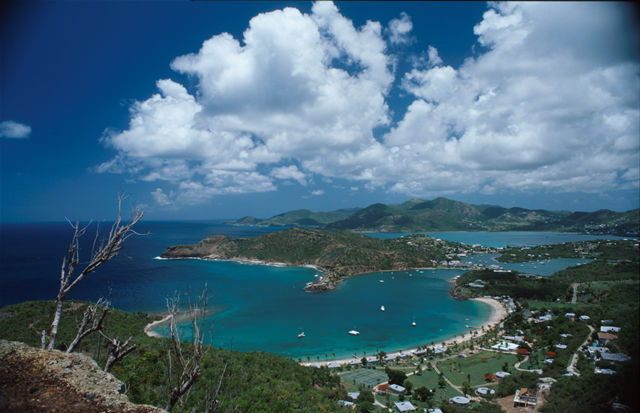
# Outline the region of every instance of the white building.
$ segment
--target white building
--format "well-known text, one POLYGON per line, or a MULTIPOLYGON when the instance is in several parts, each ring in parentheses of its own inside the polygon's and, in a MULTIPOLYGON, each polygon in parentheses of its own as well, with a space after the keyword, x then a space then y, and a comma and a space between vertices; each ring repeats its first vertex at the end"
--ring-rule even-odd
POLYGON ((413 412, 417 411, 417 408, 407 401, 403 402, 395 402, 394 404, 397 411, 401 413, 408 412, 413 412))
POLYGON ((396 385, 397 384, 393 384, 389 385, 390 390, 396 393, 401 393, 405 391, 407 389, 402 386, 396 385))
POLYGON ((600 331, 602 332, 606 332, 611 333, 618 332, 620 331, 620 327, 606 326, 601 326, 600 331))

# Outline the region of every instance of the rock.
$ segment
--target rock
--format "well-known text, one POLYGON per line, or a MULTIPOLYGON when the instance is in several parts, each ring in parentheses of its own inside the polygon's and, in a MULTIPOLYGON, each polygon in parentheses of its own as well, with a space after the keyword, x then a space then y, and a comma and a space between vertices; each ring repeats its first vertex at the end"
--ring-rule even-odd
POLYGON ((132 404, 124 393, 124 384, 112 375, 102 371, 94 360, 82 354, 67 354, 56 350, 48 351, 30 347, 23 343, 0 340, 0 386, 5 397, 0 397, 0 411, 5 412, 36 411, 64 411, 70 413, 127 412, 161 413, 166 411, 157 407, 132 404))

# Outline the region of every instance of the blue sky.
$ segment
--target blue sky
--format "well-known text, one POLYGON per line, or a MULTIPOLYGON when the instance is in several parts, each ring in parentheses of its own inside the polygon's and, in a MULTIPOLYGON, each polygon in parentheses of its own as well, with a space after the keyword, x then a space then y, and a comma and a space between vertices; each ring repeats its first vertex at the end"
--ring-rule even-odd
POLYGON ((604 208, 620 211, 639 208, 640 85, 637 26, 627 5, 612 3, 346 2, 233 2, 34 1, 14 3, 1 12, 0 106, 1 221, 109 220, 115 217, 117 187, 122 186, 150 220, 239 218, 248 215, 264 218, 301 207, 319 211, 442 196, 464 202, 561 210, 591 211, 604 208))

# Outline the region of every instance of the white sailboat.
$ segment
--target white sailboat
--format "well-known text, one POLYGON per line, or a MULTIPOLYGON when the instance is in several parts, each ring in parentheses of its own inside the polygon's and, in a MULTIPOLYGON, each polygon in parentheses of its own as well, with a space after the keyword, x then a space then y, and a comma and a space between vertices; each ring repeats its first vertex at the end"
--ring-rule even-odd
POLYGON ((412 326, 415 327, 416 326, 415 315, 412 323, 412 326))
POLYGON ((385 311, 385 307, 383 306, 381 306, 381 311, 384 312, 385 311))
POLYGON ((305 337, 305 334, 303 330, 302 329, 301 327, 301 331, 298 335, 298 338, 302 338, 305 337))
POLYGON ((349 331, 349 334, 352 335, 357 335, 361 334, 359 332, 355 330, 353 330, 349 331))

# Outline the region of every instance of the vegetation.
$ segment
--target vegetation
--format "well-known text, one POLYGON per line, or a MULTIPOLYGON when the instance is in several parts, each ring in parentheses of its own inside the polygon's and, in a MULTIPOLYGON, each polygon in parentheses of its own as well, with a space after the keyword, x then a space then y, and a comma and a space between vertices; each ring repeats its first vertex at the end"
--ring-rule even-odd
POLYGON ((437 261, 446 259, 445 248, 459 244, 441 241, 437 242, 425 242, 432 239, 421 235, 423 242, 410 244, 402 239, 379 239, 345 231, 330 232, 316 229, 292 228, 277 232, 252 238, 238 238, 234 239, 218 235, 203 240, 196 244, 170 247, 161 255, 166 258, 199 257, 245 260, 257 260, 265 262, 277 262, 295 265, 315 265, 326 271, 325 280, 337 280, 342 277, 383 270, 402 270, 414 268, 435 266, 437 261))
MULTIPOLYGON (((221 387, 227 389, 221 402, 222 411, 235 406, 241 411, 281 412, 286 411, 341 411, 335 401, 346 398, 346 392, 340 384, 340 379, 325 368, 308 368, 284 357, 263 352, 253 352, 245 353, 210 347, 200 362, 202 371, 201 376, 191 390, 188 404, 180 408, 184 411, 190 411, 193 407, 202 412, 210 385, 221 378, 223 365, 228 365, 221 387)), ((138 348, 113 367, 112 373, 125 384, 129 398, 133 403, 148 404, 164 407, 169 399, 167 350, 171 347, 170 339, 159 339, 148 337, 143 331, 145 325, 159 318, 142 313, 133 314, 117 310, 111 310, 105 322, 105 331, 112 336, 133 337, 132 341, 138 344, 138 348)), ((23 342, 34 347, 40 347, 40 331, 52 322, 56 302, 38 301, 7 306, 0 310, 0 339, 23 342)), ((55 349, 64 350, 73 339, 77 331, 75 320, 80 320, 88 302, 66 301, 55 349)), ((92 357, 103 367, 106 360, 108 346, 99 334, 92 334, 82 341, 78 350, 92 357)), ((190 344, 183 342, 185 352, 189 351, 190 344)))
POLYGON ((280 214, 266 220, 262 220, 252 217, 246 217, 234 222, 238 225, 288 226, 299 225, 324 226, 325 229, 338 230, 397 232, 452 231, 557 231, 602 234, 631 235, 640 233, 639 210, 620 212, 602 210, 590 213, 565 211, 530 210, 516 207, 506 208, 497 206, 475 205, 454 201, 442 197, 432 200, 412 199, 400 204, 374 204, 362 209, 357 208, 330 212, 321 212, 315 213, 308 210, 299 210, 280 214))

